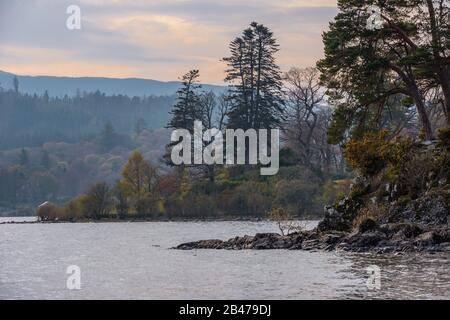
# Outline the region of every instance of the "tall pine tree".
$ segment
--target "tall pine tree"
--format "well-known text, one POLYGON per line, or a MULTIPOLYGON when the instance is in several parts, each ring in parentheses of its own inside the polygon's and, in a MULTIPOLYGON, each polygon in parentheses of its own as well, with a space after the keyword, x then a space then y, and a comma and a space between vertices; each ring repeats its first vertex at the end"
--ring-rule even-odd
POLYGON ((242 36, 236 38, 229 45, 231 56, 223 59, 228 65, 225 81, 229 82, 230 104, 228 128, 256 129, 277 127, 281 123, 283 113, 282 86, 282 78, 280 70, 275 61, 275 55, 280 49, 271 31, 263 25, 252 22, 249 28, 243 31, 242 36))
MULTIPOLYGON (((177 100, 170 113, 172 117, 166 127, 173 129, 187 129, 192 135, 194 128, 194 121, 203 119, 201 102, 200 100, 201 94, 198 92, 201 87, 199 84, 199 70, 191 70, 181 78, 182 86, 177 92, 177 100)), ((171 158, 171 151, 173 146, 177 144, 177 142, 172 142, 166 146, 166 152, 164 156, 165 163, 168 165, 173 165, 171 158)), ((184 171, 184 165, 182 165, 180 171, 184 171)))
POLYGON ((170 113, 172 117, 166 128, 193 130, 195 120, 201 120, 201 114, 198 90, 202 87, 198 84, 199 74, 199 70, 191 70, 182 77, 182 87, 177 92, 177 100, 170 113))
POLYGON ((44 169, 49 169, 51 166, 51 161, 50 156, 47 150, 44 150, 40 163, 42 167, 46 168, 44 169))
POLYGON ((22 148, 19 157, 19 164, 23 166, 27 166, 29 163, 29 158, 27 150, 24 148, 22 148))

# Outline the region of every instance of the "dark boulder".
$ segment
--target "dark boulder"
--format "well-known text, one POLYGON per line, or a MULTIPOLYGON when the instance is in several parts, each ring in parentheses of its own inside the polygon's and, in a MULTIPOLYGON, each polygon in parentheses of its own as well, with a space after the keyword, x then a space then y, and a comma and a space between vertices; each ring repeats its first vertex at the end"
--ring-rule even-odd
POLYGON ((434 231, 428 231, 418 236, 415 240, 415 244, 422 246, 427 246, 432 245, 437 243, 437 239, 436 235, 434 231))
POLYGON ((336 231, 351 231, 353 219, 357 216, 358 212, 361 207, 361 203, 357 201, 350 198, 345 198, 337 204, 333 206, 327 206, 324 208, 325 212, 325 217, 319 224, 317 228, 319 232, 336 231))
POLYGON ((381 232, 377 231, 373 231, 375 232, 356 233, 351 235, 345 240, 346 244, 347 247, 356 248, 367 248, 365 249, 376 247, 381 241, 386 239, 387 238, 385 234, 381 232))
POLYGON ((183 250, 204 249, 222 249, 223 241, 221 240, 200 240, 200 241, 184 243, 177 246, 175 249, 183 250))
POLYGON ((373 231, 377 230, 378 226, 377 222, 373 219, 371 218, 365 218, 360 224, 358 228, 360 233, 364 233, 369 231, 373 231))

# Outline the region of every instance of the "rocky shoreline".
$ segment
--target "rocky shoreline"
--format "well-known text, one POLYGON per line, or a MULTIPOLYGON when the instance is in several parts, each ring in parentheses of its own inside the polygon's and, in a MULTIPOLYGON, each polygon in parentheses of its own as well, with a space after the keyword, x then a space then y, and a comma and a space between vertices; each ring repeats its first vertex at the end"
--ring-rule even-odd
POLYGON ((320 232, 317 228, 311 231, 305 231, 283 236, 276 233, 263 233, 252 236, 235 237, 226 241, 218 240, 204 240, 180 244, 173 249, 183 250, 204 249, 241 250, 271 250, 275 249, 304 250, 308 251, 315 250, 321 250, 330 251, 339 250, 355 252, 371 252, 380 253, 407 252, 450 252, 450 228, 445 226, 440 228, 424 229, 417 225, 409 224, 387 224, 376 228, 349 233, 336 231, 332 232, 320 232))
POLYGON ((258 250, 278 249, 299 250, 324 250, 328 251, 341 250, 355 252, 370 252, 381 253, 404 252, 450 252, 450 216, 448 208, 448 193, 444 194, 426 195, 405 205, 393 204, 386 215, 374 219, 369 217, 362 220, 356 229, 352 223, 360 207, 360 202, 347 197, 333 206, 325 206, 325 217, 314 230, 303 231, 283 236, 275 233, 264 233, 251 236, 236 237, 226 241, 218 240, 203 240, 194 242, 184 243, 174 248, 179 250, 208 249, 243 250, 249 249, 258 250))

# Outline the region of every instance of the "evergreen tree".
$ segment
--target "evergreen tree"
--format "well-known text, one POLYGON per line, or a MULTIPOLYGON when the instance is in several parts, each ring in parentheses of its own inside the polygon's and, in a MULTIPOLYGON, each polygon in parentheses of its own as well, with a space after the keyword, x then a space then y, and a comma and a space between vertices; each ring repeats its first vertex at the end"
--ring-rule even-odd
POLYGON ((111 122, 107 122, 101 134, 101 144, 103 148, 107 151, 114 147, 115 143, 115 131, 113 126, 111 122))
POLYGON ((48 103, 50 99, 48 91, 49 90, 45 90, 43 97, 44 102, 47 103, 48 103))
POLYGON ((228 124, 229 128, 255 129, 276 127, 281 123, 283 111, 282 88, 282 78, 279 67, 275 64, 275 55, 280 49, 271 31, 263 25, 253 22, 248 29, 244 30, 242 36, 238 37, 229 44, 231 56, 224 59, 228 66, 225 81, 230 83, 229 94, 230 107, 228 124))
MULTIPOLYGON (((328 95, 337 106, 333 132, 340 134, 355 125, 359 127, 367 121, 367 115, 372 114, 379 120, 390 99, 399 95, 407 96, 412 100, 418 114, 422 129, 427 139, 433 139, 433 129, 430 122, 425 99, 428 90, 435 86, 437 69, 448 69, 448 64, 442 56, 434 58, 429 54, 434 46, 429 44, 433 36, 425 25, 433 19, 427 8, 428 0, 413 0, 391 1, 380 4, 382 11, 381 18, 383 23, 375 30, 366 27, 370 12, 367 8, 375 2, 370 0, 360 1, 340 0, 338 4, 340 11, 330 26, 330 30, 324 33, 325 57, 317 64, 322 73, 322 82, 328 89, 328 95)), ((445 33, 442 26, 440 30, 434 29, 441 39, 445 33)), ((438 0, 433 6, 443 12, 442 6, 437 5, 438 0)))
POLYGON ((446 0, 404 0, 400 1, 387 1, 381 5, 382 11, 382 17, 384 24, 384 30, 388 30, 393 33, 400 43, 408 49, 408 61, 410 65, 414 65, 417 69, 417 75, 429 88, 438 87, 442 92, 443 102, 442 104, 447 123, 450 124, 450 51, 449 40, 450 34, 450 2, 446 0))
POLYGON ((17 77, 15 76, 13 79, 13 85, 14 91, 17 95, 19 91, 19 81, 17 77))
POLYGON ((46 168, 44 169, 49 169, 51 166, 51 160, 48 151, 44 150, 40 163, 42 167, 46 168))
POLYGON ((147 125, 146 121, 142 118, 139 118, 136 123, 135 126, 135 133, 136 135, 140 135, 146 128, 147 130, 147 125))
POLYGON ((201 120, 201 113, 199 101, 199 95, 198 91, 201 86, 198 84, 199 74, 199 70, 191 70, 182 77, 182 88, 177 91, 177 100, 170 113, 172 117, 167 126, 167 128, 193 130, 195 120, 201 120))
POLYGON ((20 165, 25 166, 27 166, 29 162, 29 158, 28 153, 25 148, 22 148, 20 153, 19 160, 20 165))

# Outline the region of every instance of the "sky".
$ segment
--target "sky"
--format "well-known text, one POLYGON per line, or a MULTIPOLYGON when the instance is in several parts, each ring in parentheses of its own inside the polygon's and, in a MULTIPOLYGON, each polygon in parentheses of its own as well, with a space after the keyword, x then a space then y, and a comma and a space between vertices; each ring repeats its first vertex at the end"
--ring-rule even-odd
POLYGON ((321 35, 337 12, 337 0, 133 0, 0 0, 0 70, 25 75, 88 76, 124 78, 135 77, 167 81, 176 80, 183 74, 192 69, 199 69, 202 82, 218 84, 223 83, 225 65, 220 59, 229 55, 228 44, 236 37, 253 21, 264 24, 272 30, 280 46, 280 51, 277 55, 277 62, 285 72, 292 67, 303 67, 314 66, 316 61, 322 57, 323 48, 321 35), (78 5, 81 10, 81 30, 69 30, 66 26, 66 21, 69 16, 66 12, 68 5, 78 5))

